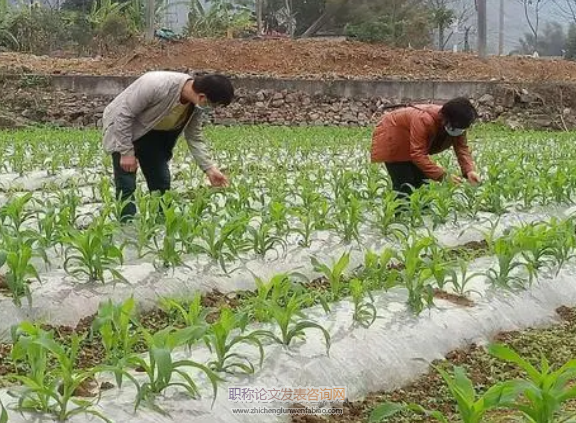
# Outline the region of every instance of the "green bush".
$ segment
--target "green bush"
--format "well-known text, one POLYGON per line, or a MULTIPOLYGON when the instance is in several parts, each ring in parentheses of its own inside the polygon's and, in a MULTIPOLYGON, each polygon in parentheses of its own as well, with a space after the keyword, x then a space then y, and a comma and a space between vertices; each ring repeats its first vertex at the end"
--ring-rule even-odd
POLYGON ((369 21, 361 23, 345 25, 345 34, 348 38, 363 42, 388 42, 394 39, 394 30, 388 23, 381 21, 369 21))

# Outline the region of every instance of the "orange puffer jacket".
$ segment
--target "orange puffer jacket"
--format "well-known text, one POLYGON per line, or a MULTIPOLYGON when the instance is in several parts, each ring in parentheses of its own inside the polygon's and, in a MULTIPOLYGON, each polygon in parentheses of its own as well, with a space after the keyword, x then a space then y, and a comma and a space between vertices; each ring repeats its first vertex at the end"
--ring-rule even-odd
POLYGON ((442 129, 442 119, 440 115, 441 105, 426 105, 415 105, 396 110, 384 115, 374 131, 372 141, 371 162, 396 162, 411 161, 421 169, 426 176, 433 180, 441 180, 445 175, 445 170, 431 160, 430 155, 437 154, 452 147, 455 151, 463 176, 476 169, 467 144, 466 134, 458 137, 450 137, 442 129))

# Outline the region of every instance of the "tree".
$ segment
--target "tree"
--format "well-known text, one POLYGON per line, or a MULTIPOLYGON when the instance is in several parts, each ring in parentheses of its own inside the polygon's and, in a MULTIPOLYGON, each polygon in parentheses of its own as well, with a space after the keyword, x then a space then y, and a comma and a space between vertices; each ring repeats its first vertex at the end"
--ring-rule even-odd
POLYGON ((566 48, 567 38, 566 34, 562 25, 556 22, 551 23, 547 23, 544 29, 540 35, 537 42, 532 33, 526 33, 524 38, 520 39, 520 54, 532 54, 535 50, 542 56, 562 56, 563 52, 566 48))
POLYGON ((352 3, 348 3, 346 8, 337 16, 346 21, 345 32, 348 37, 363 41, 373 41, 383 42, 398 47, 411 47, 420 48, 430 45, 431 24, 427 3, 423 0, 388 0, 384 2, 376 0, 359 0, 352 3))
POLYGON ((567 37, 566 48, 565 58, 569 60, 576 60, 576 24, 572 23, 569 28, 567 37))
POLYGON ((576 0, 552 0, 552 2, 555 7, 556 11, 561 18, 568 20, 576 24, 576 0))
POLYGON ((443 51, 446 45, 445 34, 446 29, 452 25, 456 20, 456 14, 455 10, 451 8, 451 0, 429 0, 429 5, 432 23, 438 32, 438 48, 443 51))
MULTIPOLYGON (((524 13, 527 23, 530 29, 531 33, 533 37, 533 45, 537 48, 539 44, 538 40, 539 38, 539 33, 541 17, 542 10, 549 4, 549 0, 517 0, 523 5, 524 13)), ((533 51, 537 53, 537 50, 533 51)))
POLYGON ((209 0, 208 6, 204 6, 200 0, 192 0, 191 6, 188 16, 188 22, 187 31, 188 35, 195 37, 218 37, 229 36, 238 31, 242 31, 252 29, 255 25, 255 17, 252 12, 254 4, 251 0, 209 0))

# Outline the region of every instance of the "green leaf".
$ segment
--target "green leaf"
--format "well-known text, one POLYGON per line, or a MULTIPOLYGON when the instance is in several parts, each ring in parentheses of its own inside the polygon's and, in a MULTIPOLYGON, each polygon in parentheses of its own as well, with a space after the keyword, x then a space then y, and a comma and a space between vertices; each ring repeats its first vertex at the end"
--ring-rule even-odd
POLYGON ((488 349, 489 353, 497 358, 517 364, 520 368, 528 373, 531 380, 537 382, 541 379, 541 375, 539 371, 512 349, 504 345, 500 344, 491 344, 488 349))
POLYGON ((379 423, 392 416, 406 409, 406 404, 392 403, 388 402, 390 403, 385 403, 381 404, 374 409, 371 413, 369 419, 369 423, 379 423))
POLYGON ((8 423, 8 414, 6 409, 1 401, 0 402, 0 423, 8 423))

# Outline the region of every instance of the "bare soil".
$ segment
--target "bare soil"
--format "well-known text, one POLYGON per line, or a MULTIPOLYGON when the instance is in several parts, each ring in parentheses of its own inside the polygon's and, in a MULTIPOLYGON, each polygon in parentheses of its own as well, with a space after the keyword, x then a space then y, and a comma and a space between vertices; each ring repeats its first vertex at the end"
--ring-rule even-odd
MULTIPOLYGON (((416 403, 430 410, 439 410, 449 417, 449 421, 454 422, 461 421, 455 417, 455 403, 445 383, 437 371, 432 370, 409 385, 391 392, 370 393, 363 401, 345 403, 343 416, 294 416, 291 423, 361 423, 368 422, 371 411, 378 405, 384 402, 397 402, 416 403)), ((539 365, 543 354, 556 369, 576 356, 576 309, 561 306, 556 311, 563 322, 550 328, 544 329, 532 329, 521 332, 515 331, 498 334, 493 341, 509 346, 534 365, 539 365)), ((463 367, 478 393, 486 392, 487 388, 500 381, 526 376, 514 366, 497 360, 490 356, 483 347, 473 344, 470 347, 453 351, 446 356, 446 360, 431 363, 448 371, 455 366, 463 367)), ((391 423, 437 422, 437 420, 413 414, 406 413, 397 415, 385 421, 391 423)), ((483 421, 490 423, 510 422, 515 417, 512 413, 500 410, 489 414, 483 421)))
POLYGON ((524 81, 540 82, 549 81, 576 81, 576 63, 562 60, 535 59, 530 57, 493 57, 483 60, 471 54, 433 51, 427 50, 394 49, 382 44, 369 44, 356 42, 324 40, 224 40, 192 39, 179 43, 168 43, 158 42, 141 46, 122 55, 91 58, 68 58, 6 53, 0 54, 0 72, 14 72, 56 74, 130 75, 138 75, 150 70, 205 71, 215 71, 238 75, 257 75, 290 78, 348 78, 369 79, 380 78, 403 79, 524 81))

